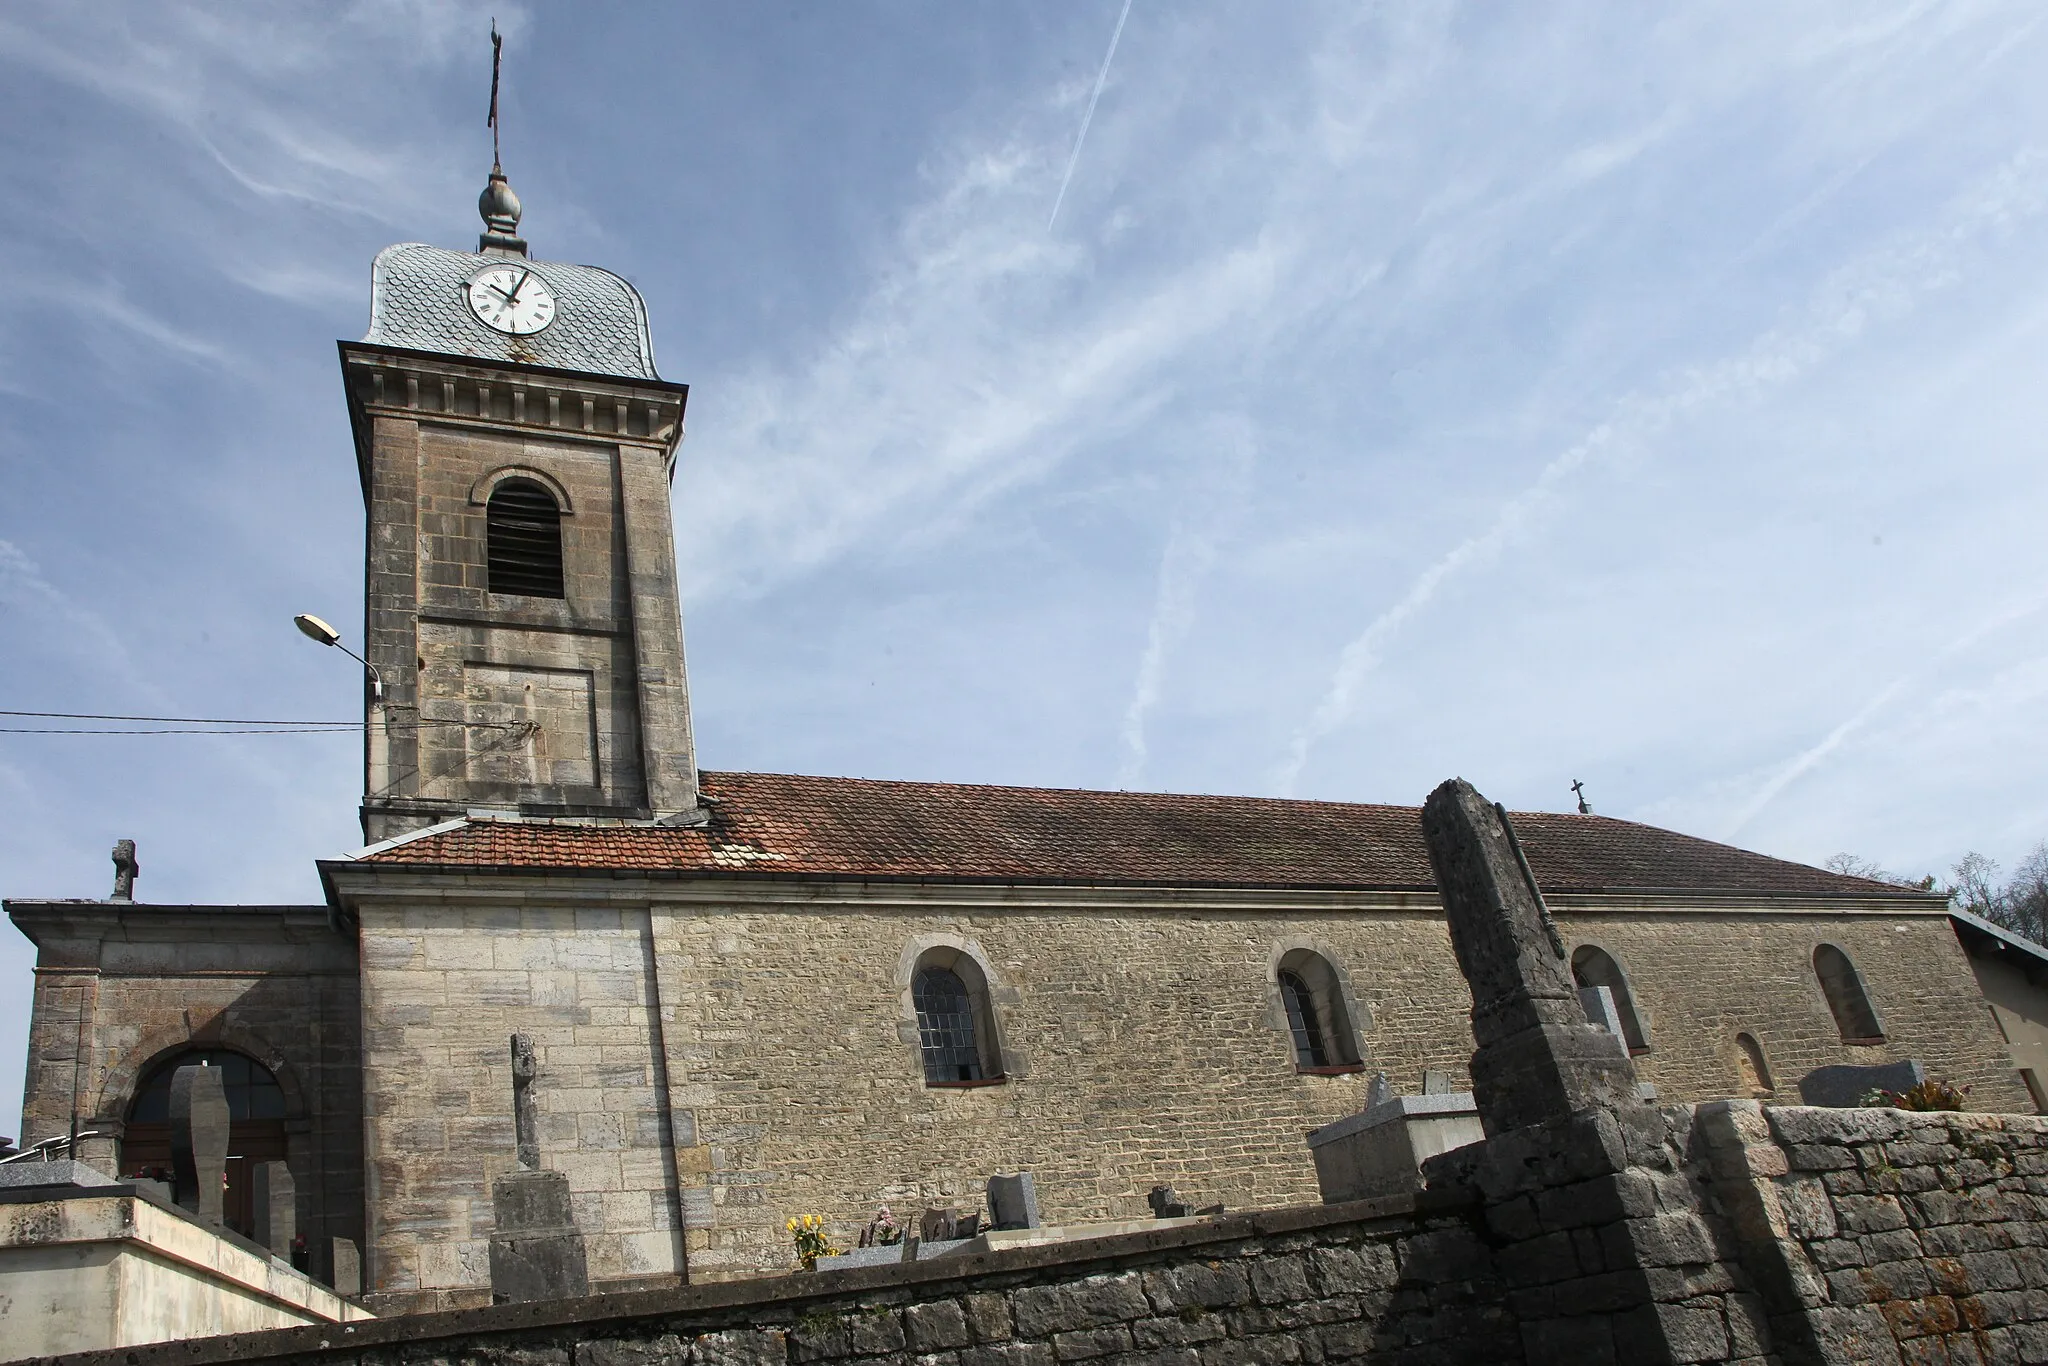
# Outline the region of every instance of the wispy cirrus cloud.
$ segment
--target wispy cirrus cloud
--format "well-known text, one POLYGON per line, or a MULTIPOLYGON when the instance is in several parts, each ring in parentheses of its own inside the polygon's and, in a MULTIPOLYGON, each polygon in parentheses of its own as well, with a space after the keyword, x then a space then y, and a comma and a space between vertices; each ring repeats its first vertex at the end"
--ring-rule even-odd
MULTIPOLYGON (((1645 454, 1661 434, 1708 409, 1751 401, 1763 393, 1794 382, 1856 342, 1870 328, 1896 322, 1926 295, 1954 283, 1967 268, 1969 252, 1981 239, 2041 213, 2048 200, 2040 172, 2048 159, 2029 147, 1945 208, 1935 224, 1887 243, 1832 273, 1819 285, 1801 317, 1769 330, 1726 360, 1687 367, 1657 391, 1623 398, 1609 418, 1543 466, 1534 479, 1500 504, 1483 530, 1460 541, 1424 568, 1401 595, 1344 646, 1318 705, 1295 731, 1274 778, 1278 791, 1293 793, 1316 744, 1349 719, 1364 681, 1384 661, 1390 643, 1432 605, 1449 582, 1492 563, 1554 508, 1571 483, 1589 470, 1645 454)), ((1892 697, 1898 684, 1871 702, 1816 753, 1815 760, 1892 697)), ((1790 776, 1740 814, 1733 827, 1739 830, 1790 776)))
POLYGON ((1242 421, 1224 420, 1202 435, 1198 475, 1185 487, 1183 506, 1175 513, 1160 560, 1154 600, 1141 655, 1121 731, 1122 751, 1117 777, 1118 787, 1135 787, 1143 777, 1148 756, 1147 721, 1167 686, 1169 661, 1194 624, 1203 585, 1245 512, 1245 501, 1254 477, 1255 438, 1242 421))

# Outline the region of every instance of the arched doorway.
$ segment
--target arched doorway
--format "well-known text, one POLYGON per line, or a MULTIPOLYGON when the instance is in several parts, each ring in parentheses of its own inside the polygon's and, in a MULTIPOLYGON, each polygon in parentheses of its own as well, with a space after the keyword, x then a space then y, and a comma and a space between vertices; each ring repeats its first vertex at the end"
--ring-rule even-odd
POLYGON ((285 1094, 270 1071, 245 1055, 224 1049, 190 1049, 160 1061, 141 1077, 126 1119, 119 1168, 124 1175, 169 1180, 171 1165, 169 1105, 172 1076, 178 1068, 203 1064, 220 1069, 231 1120, 223 1211, 225 1224, 252 1239, 262 1232, 255 1228, 250 1164, 286 1159, 285 1094))

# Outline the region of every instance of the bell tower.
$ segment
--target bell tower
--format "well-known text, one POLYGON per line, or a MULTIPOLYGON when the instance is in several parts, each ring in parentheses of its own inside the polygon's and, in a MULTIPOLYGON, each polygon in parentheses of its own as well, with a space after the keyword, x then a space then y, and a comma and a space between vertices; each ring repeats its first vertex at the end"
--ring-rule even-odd
POLYGON ((480 809, 505 815, 694 823, 699 817, 669 496, 688 388, 657 376, 644 301, 627 281, 599 268, 531 260, 518 230, 520 202, 496 165, 478 204, 486 227, 473 254, 413 242, 391 246, 375 258, 369 334, 339 349, 367 514, 365 650, 383 685, 369 702, 362 826, 372 843, 480 809))

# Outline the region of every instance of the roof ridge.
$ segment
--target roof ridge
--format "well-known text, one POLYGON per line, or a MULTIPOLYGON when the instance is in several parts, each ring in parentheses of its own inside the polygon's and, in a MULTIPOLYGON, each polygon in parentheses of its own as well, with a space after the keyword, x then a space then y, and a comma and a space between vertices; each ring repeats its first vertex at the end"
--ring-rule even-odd
MULTIPOLYGON (((953 789, 1148 799, 1248 802, 1276 805, 1296 805, 1420 813, 1420 804, 1351 801, 1328 798, 1287 797, 1240 793, 1212 793, 1049 786, 1003 783, 967 782, 759 771, 702 769, 699 776, 706 779, 737 778, 792 779, 825 783, 857 783, 891 787, 927 789, 953 789)), ((1525 813, 1562 815, 1566 813, 1525 813)))

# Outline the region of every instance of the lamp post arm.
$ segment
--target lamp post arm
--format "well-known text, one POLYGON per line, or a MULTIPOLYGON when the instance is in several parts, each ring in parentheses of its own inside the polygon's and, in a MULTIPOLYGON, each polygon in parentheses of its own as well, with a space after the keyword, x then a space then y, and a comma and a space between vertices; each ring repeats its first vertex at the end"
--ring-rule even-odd
POLYGON ((373 697, 381 703, 384 696, 384 684, 380 672, 374 664, 336 640, 335 646, 351 657, 362 663, 373 679, 373 697))

